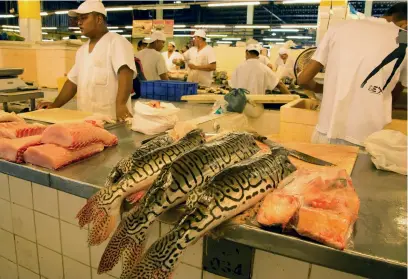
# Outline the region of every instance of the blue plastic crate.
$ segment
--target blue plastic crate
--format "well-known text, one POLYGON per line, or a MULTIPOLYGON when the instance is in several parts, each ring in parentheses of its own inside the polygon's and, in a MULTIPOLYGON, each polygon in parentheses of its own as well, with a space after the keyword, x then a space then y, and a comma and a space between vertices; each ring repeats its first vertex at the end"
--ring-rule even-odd
POLYGON ((141 98, 158 100, 173 101, 181 101, 181 97, 185 95, 197 95, 198 85, 197 83, 177 81, 142 81, 141 84, 141 98))

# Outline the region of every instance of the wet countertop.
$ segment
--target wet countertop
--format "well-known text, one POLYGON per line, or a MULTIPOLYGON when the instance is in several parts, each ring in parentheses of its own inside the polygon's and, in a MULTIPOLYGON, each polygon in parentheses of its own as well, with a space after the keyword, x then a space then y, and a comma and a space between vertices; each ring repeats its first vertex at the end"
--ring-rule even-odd
MULTIPOLYGON (((355 225, 351 247, 343 251, 337 250, 306 239, 282 233, 278 230, 265 230, 250 224, 234 226, 225 226, 223 236, 230 240, 251 246, 255 248, 338 270, 370 278, 406 278, 407 270, 407 190, 406 185, 408 177, 398 174, 376 170, 368 154, 359 153, 352 175, 353 183, 361 201, 359 218, 355 225)), ((110 131, 119 137, 119 144, 81 162, 75 163, 59 171, 51 171, 46 169, 28 165, 20 165, 0 160, 0 172, 4 173, 60 190, 84 198, 88 198, 102 186, 109 171, 120 159, 130 154, 145 139, 150 137, 132 131, 124 125, 111 127, 110 131)), ((162 220, 171 223, 176 222, 179 216, 178 211, 166 213, 162 220)))

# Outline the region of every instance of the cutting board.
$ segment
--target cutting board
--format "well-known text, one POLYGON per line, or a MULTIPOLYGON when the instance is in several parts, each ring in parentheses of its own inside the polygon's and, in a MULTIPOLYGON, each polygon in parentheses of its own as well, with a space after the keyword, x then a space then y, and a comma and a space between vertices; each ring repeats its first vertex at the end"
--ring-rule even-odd
MULTIPOLYGON (((353 170, 356 160, 360 148, 356 147, 343 145, 321 144, 302 143, 296 142, 283 142, 275 137, 271 136, 270 139, 274 141, 278 142, 284 145, 285 147, 299 151, 331 163, 336 164, 335 168, 345 169, 350 176, 353 170)), ((332 167, 314 165, 297 159, 292 157, 290 157, 291 162, 298 168, 304 168, 312 170, 322 170, 332 167)))
MULTIPOLYGON (((280 94, 278 95, 246 95, 247 99, 252 101, 256 103, 273 104, 285 104, 300 98, 299 95, 280 94)), ((224 100, 224 95, 212 94, 199 94, 197 95, 188 95, 182 96, 181 100, 186 101, 193 103, 213 103, 220 100, 224 100)))
POLYGON ((92 113, 74 110, 70 110, 61 108, 56 108, 54 109, 40 110, 19 114, 19 116, 25 119, 33 120, 38 121, 49 123, 60 123, 76 121, 81 121, 87 117, 92 115, 92 113))

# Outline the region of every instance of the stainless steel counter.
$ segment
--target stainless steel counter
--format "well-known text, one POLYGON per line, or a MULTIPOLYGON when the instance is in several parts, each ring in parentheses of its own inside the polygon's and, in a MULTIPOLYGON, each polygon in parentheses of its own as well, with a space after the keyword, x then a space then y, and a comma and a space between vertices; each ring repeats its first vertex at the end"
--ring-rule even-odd
MULTIPOLYGON (((359 154, 352 176, 355 187, 361 200, 361 206, 358 220, 355 226, 353 238, 353 246, 343 251, 336 250, 299 237, 283 234, 277 230, 263 230, 251 224, 236 226, 225 226, 224 237, 230 240, 251 246, 255 248, 358 275, 371 278, 406 278, 407 270, 407 226, 406 177, 398 174, 376 170, 367 154, 359 154)), ((109 130, 118 136, 120 140, 118 145, 84 161, 73 164, 59 171, 51 171, 37 167, 0 161, 0 172, 4 173, 60 190, 81 197, 88 198, 102 186, 108 173, 118 160, 130 154, 140 142, 149 137, 131 131, 126 126, 116 126, 109 130)), ((176 210, 163 216, 163 221, 174 222, 179 218, 176 210)))

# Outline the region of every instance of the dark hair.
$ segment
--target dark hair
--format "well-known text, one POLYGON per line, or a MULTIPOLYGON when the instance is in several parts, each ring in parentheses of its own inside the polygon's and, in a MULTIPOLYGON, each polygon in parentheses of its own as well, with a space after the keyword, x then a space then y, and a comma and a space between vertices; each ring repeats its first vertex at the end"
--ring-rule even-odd
POLYGON ((385 16, 392 16, 394 20, 399 21, 403 20, 407 20, 407 3, 405 2, 401 2, 394 5, 390 8, 387 11, 384 15, 385 16))
POLYGON ((147 45, 147 43, 144 43, 143 40, 139 40, 138 44, 136 45, 139 47, 141 47, 143 45, 147 45))
POLYGON ((77 39, 77 36, 73 34, 71 34, 70 36, 69 34, 69 39, 77 39))
POLYGON ((259 56, 259 52, 254 50, 251 50, 247 52, 250 53, 252 55, 259 56))

